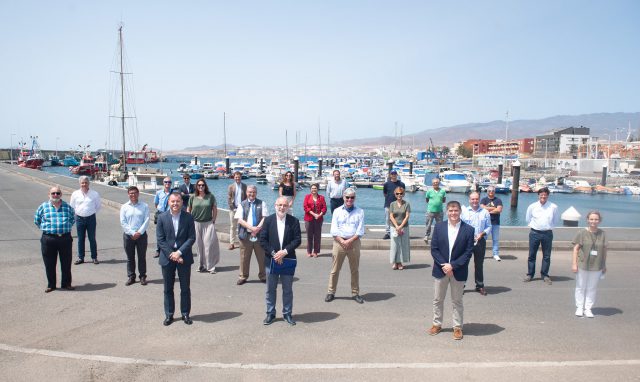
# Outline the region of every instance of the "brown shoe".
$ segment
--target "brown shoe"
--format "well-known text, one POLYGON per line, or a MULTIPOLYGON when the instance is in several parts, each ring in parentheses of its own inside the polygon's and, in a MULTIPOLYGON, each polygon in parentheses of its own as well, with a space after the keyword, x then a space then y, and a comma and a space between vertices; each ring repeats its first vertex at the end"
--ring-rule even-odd
POLYGON ((480 288, 476 288, 476 291, 483 296, 486 296, 487 294, 487 293, 484 287, 478 287, 480 288))
POLYGON ((45 293, 49 293, 55 290, 57 288, 46 288, 45 291, 45 293))
POLYGON ((239 280, 238 278, 237 285, 242 285, 246 283, 248 281, 245 279, 240 278, 239 280))
POLYGON ((229 250, 234 250, 236 248, 234 244, 230 244, 228 247, 229 250))
POLYGON ((453 330, 453 339, 456 340, 461 340, 463 337, 463 333, 461 328, 459 327, 454 327, 453 330))
POLYGON ((140 284, 144 286, 144 285, 148 285, 147 284, 146 276, 142 276, 141 278, 140 276, 140 284))
POLYGON ((442 329, 441 326, 434 325, 428 330, 428 334, 432 336, 436 335, 440 333, 442 329))
POLYGON ((135 279, 134 277, 130 277, 125 283, 126 286, 129 286, 135 283, 135 279))

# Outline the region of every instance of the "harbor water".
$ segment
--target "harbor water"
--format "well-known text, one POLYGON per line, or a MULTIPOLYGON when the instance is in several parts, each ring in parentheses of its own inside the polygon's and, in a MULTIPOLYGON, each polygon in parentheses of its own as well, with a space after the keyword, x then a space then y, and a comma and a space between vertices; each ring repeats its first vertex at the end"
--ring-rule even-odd
MULTIPOLYGON (((573 206, 582 216, 579 226, 585 226, 586 213, 595 209, 600 211, 603 218, 602 227, 640 227, 640 196, 634 195, 588 194, 572 193, 574 194, 551 194, 549 200, 558 205, 560 213, 573 206)), ((375 190, 371 188, 357 188, 356 205, 365 210, 365 221, 367 225, 384 225, 384 198, 381 190, 375 190)), ((505 226, 526 226, 525 216, 527 207, 538 199, 536 193, 520 193, 517 208, 510 208, 511 194, 504 194, 496 195, 503 201, 504 207, 501 217, 501 224, 505 226)), ((422 190, 414 193, 406 193, 405 199, 411 204, 412 213, 410 219, 410 225, 424 225, 426 209, 425 194, 422 190)), ((227 208, 227 189, 232 179, 206 179, 209 189, 215 196, 220 208, 227 208)), ((245 184, 256 184, 259 197, 266 202, 270 212, 274 212, 273 207, 278 194, 278 190, 273 190, 271 185, 257 184, 254 178, 243 179, 245 184)), ((182 175, 176 171, 177 163, 168 162, 151 165, 153 167, 163 168, 175 182, 182 182, 182 175)), ((294 215, 302 220, 304 214, 302 204, 304 196, 309 193, 308 187, 298 191, 294 206, 294 215)), ((446 201, 457 200, 463 205, 468 205, 468 194, 448 193, 446 201)), ((67 167, 43 167, 44 171, 71 176, 67 167)), ((330 215, 324 222, 329 222, 330 215)), ((486 196, 482 192, 481 197, 486 196)), ((320 193, 324 195, 323 189, 320 193)))

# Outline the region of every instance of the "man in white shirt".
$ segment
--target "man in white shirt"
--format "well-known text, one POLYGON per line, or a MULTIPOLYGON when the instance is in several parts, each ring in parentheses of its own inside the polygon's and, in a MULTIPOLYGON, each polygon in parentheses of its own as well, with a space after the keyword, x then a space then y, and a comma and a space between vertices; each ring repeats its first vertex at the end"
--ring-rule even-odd
POLYGON ((129 198, 129 202, 123 204, 120 210, 120 221, 123 231, 124 250, 127 257, 127 269, 128 279, 125 285, 129 286, 136 282, 136 252, 137 250, 139 276, 141 285, 147 285, 146 276, 146 254, 148 239, 146 231, 149 223, 149 208, 146 203, 139 201, 139 189, 135 186, 131 186, 127 189, 129 198))
POLYGON ((431 252, 434 262, 432 272, 434 280, 433 321, 432 327, 428 330, 428 334, 436 335, 442 331, 444 302, 449 284, 451 287, 451 297, 453 308, 453 340, 460 340, 464 337, 462 332, 463 322, 463 300, 464 286, 468 276, 468 268, 474 244, 474 228, 460 220, 461 207, 458 201, 449 201, 446 207, 448 221, 436 223, 431 244, 431 252))
POLYGON ((278 281, 280 281, 282 288, 283 319, 291 326, 297 325, 292 317, 293 301, 293 280, 297 261, 295 250, 301 243, 301 233, 299 220, 293 216, 287 214, 289 207, 289 201, 287 197, 279 197, 275 203, 275 213, 265 218, 264 227, 260 232, 259 239, 264 252, 268 270, 267 279, 266 306, 267 310, 263 325, 270 325, 275 319, 278 281), (282 269, 277 265, 283 265, 282 269))
POLYGON ((351 290, 353 300, 360 304, 364 303, 364 299, 360 296, 359 285, 359 269, 360 249, 361 243, 360 238, 365 234, 364 225, 364 211, 360 208, 355 206, 355 201, 356 193, 354 189, 349 188, 344 191, 344 204, 336 209, 332 215, 331 234, 334 239, 332 254, 333 254, 333 262, 329 280, 328 291, 325 300, 327 302, 334 300, 340 271, 346 256, 349 261, 349 265, 351 273, 351 290))
POLYGON ((344 204, 343 198, 343 194, 348 186, 346 180, 341 179, 340 170, 333 170, 333 179, 328 181, 326 191, 326 195, 330 202, 330 208, 332 213, 337 208, 344 204))
POLYGON ((531 204, 527 209, 526 214, 526 221, 531 229, 529 235, 528 273, 522 281, 527 282, 531 281, 535 273, 535 267, 538 248, 541 246, 543 254, 541 268, 541 278, 547 284, 551 286, 552 282, 549 276, 550 262, 553 238, 553 230, 559 219, 558 210, 557 205, 548 201, 550 191, 547 187, 543 187, 538 192, 539 201, 531 204))
POLYGON ((101 198, 97 192, 89 188, 90 181, 87 176, 79 176, 80 189, 73 192, 70 198, 70 206, 75 210, 78 245, 78 257, 74 264, 78 265, 84 263, 85 253, 85 237, 88 238, 90 247, 91 257, 94 264, 99 264, 97 257, 96 228, 96 213, 101 209, 101 198))

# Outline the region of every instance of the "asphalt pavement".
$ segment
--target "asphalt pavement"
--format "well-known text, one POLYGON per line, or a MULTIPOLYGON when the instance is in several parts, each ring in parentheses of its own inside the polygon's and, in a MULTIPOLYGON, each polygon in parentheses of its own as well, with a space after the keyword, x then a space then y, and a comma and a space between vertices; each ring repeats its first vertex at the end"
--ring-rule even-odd
POLYGON ((575 317, 573 301, 574 276, 570 269, 570 251, 557 250, 552 254, 551 275, 553 285, 546 285, 539 279, 523 284, 527 254, 521 250, 503 250, 503 262, 485 259, 485 282, 489 296, 475 294, 471 275, 464 298, 464 340, 452 340, 450 299, 445 302, 445 331, 434 337, 425 334, 431 323, 433 290, 432 261, 425 247, 413 250, 411 262, 404 271, 392 271, 387 250, 363 250, 360 266, 361 293, 366 302, 361 305, 350 299, 348 263, 343 268, 335 301, 324 303, 331 262, 330 252, 325 249, 317 260, 301 255, 294 285, 294 319, 299 323, 292 328, 282 320, 278 301, 278 320, 269 327, 263 326, 265 285, 257 281, 257 264, 253 259, 249 282, 241 287, 236 284, 240 254, 223 246, 217 275, 192 273, 192 317, 195 324, 188 326, 178 321, 164 328, 161 268, 151 256, 154 233, 151 228, 148 261, 149 286, 126 285, 126 268, 117 205, 105 205, 98 215, 98 265, 87 263, 72 267, 75 291, 55 291, 45 295, 46 280, 40 250, 40 234, 32 219, 36 207, 47 198, 48 185, 0 167, 0 301, 2 328, 0 335, 0 379, 10 381, 63 381, 266 380, 355 381, 423 380, 442 377, 466 380, 537 380, 549 378, 567 381, 640 379, 640 354, 638 320, 640 308, 638 251, 612 250, 609 255, 607 276, 600 285, 593 319, 575 317))

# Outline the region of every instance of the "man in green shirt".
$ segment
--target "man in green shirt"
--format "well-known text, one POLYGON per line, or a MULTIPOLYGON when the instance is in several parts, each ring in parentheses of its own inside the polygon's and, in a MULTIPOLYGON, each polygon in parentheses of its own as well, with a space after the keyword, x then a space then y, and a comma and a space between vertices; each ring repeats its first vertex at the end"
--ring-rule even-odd
POLYGON ((426 193, 427 210, 426 215, 426 232, 424 240, 427 244, 430 235, 432 226, 435 226, 434 221, 439 222, 443 221, 443 205, 446 201, 446 194, 445 190, 439 187, 440 181, 438 177, 434 177, 432 181, 433 188, 428 190, 426 193))

